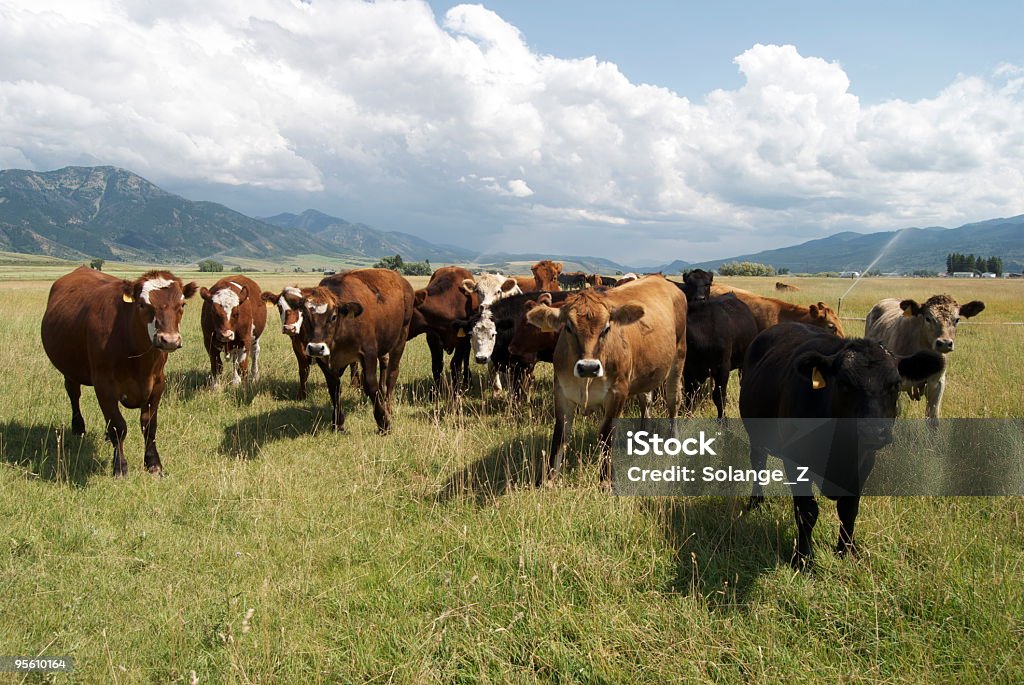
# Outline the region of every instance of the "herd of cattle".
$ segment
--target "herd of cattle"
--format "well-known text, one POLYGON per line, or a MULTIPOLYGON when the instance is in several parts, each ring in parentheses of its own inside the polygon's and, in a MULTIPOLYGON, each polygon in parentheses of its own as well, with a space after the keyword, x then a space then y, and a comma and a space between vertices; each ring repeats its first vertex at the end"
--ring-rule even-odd
MULTIPOLYGON (((208 289, 185 283, 168 271, 153 271, 127 281, 82 266, 53 283, 42 323, 42 346, 63 377, 72 410, 71 431, 81 436, 86 430, 79 404, 82 384, 94 386, 113 450, 113 476, 122 478, 128 471, 123 449, 127 426, 119 405, 139 410, 148 472, 163 472, 156 442, 158 408, 164 390, 167 355, 183 345, 179 327, 186 301, 198 292, 202 299, 201 327, 214 380, 222 373, 222 355, 231 363, 234 384, 259 373, 260 339, 267 321, 266 303, 279 309, 282 333, 290 337, 299 370, 298 397, 302 398, 313 362, 323 371, 331 401, 333 429, 342 430, 346 416, 340 401, 341 377, 347 368, 372 403, 379 432, 391 429, 391 400, 407 341, 424 334, 430 351, 435 388, 442 385, 444 354, 450 354, 450 384, 456 392, 470 384, 470 357, 487 366, 494 389, 518 399, 528 392, 537 362, 554 364, 554 426, 550 449, 535 472, 538 487, 558 475, 576 410, 602 410, 599 432, 602 484, 611 481, 610 451, 615 423, 628 399, 638 399, 641 418, 647 418, 653 393, 663 393, 670 419, 692 411, 708 380, 719 418, 723 417, 730 371, 740 369, 740 413, 743 418, 825 417, 871 419, 859 434, 834 444, 833 451, 851 469, 890 441, 900 391, 927 400, 927 417, 937 421, 945 382, 944 354, 952 352, 957 323, 984 310, 983 302, 960 304, 945 294, 924 301, 886 299, 875 305, 867 317, 865 338, 848 339, 836 312, 822 301, 803 306, 714 283, 713 274, 699 269, 686 272, 681 284, 657 274, 614 278, 562 272, 562 264, 545 259, 533 266, 533 277, 477 274, 453 265, 436 270, 425 288, 416 291, 396 271, 361 268, 324 278, 316 287, 286 287, 280 293, 263 292, 254 280, 238 274, 223 278, 208 289)), ((798 538, 793 564, 802 565, 810 556, 810 534, 819 511, 813 496, 794 496, 798 538)), ((838 554, 854 552, 853 531, 860 498, 849 495, 837 497, 840 519, 838 554)), ((781 456, 782 436, 760 433, 751 436, 751 464, 762 469, 769 452, 781 456)), ((761 501, 755 489, 751 507, 761 501)))

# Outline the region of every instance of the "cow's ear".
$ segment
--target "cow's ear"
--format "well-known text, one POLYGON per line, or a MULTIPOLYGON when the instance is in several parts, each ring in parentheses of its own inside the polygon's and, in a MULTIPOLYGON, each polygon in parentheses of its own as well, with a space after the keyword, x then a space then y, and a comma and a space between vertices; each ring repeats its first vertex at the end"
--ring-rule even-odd
POLYGON ((186 300, 191 298, 199 291, 199 286, 194 282, 190 282, 183 287, 183 295, 186 300))
POLYGON ((550 292, 544 292, 537 298, 537 303, 547 305, 551 305, 552 301, 552 296, 550 292))
POLYGON ((921 307, 914 299, 908 299, 900 302, 900 307, 903 311, 905 316, 915 316, 921 313, 921 307))
POLYGON ((363 313, 363 308, 361 304, 357 302, 352 301, 350 302, 346 302, 339 305, 339 313, 342 318, 355 318, 359 316, 363 313))
POLYGON ((803 354, 795 360, 796 371, 809 382, 813 390, 819 390, 827 387, 832 365, 834 359, 812 351, 803 354))
POLYGON ((502 283, 501 288, 501 292, 508 292, 512 290, 518 286, 517 281, 513 278, 508 278, 502 283))
POLYGON ((819 310, 817 304, 813 304, 809 306, 809 315, 812 320, 819 318, 819 310))
POLYGON ((136 281, 124 280, 122 282, 122 300, 126 303, 134 303, 139 293, 141 290, 141 284, 136 281))
POLYGON ((642 305, 631 303, 614 308, 610 313, 610 317, 612 321, 620 325, 628 325, 640 320, 644 316, 645 311, 642 305))
POLYGON ((417 307, 421 306, 424 303, 427 296, 427 292, 426 289, 419 289, 414 292, 414 306, 417 307))
POLYGON ((262 291, 260 297, 261 301, 267 304, 276 304, 277 300, 279 299, 279 295, 268 291, 262 291))
POLYGON ((914 382, 924 381, 939 374, 944 370, 945 363, 944 356, 932 350, 922 350, 910 356, 899 358, 897 367, 901 377, 914 382))
POLYGON ((985 304, 981 301, 971 301, 961 306, 959 310, 960 316, 967 318, 970 318, 982 312, 985 308, 985 304))
POLYGON ((239 304, 241 304, 248 299, 249 293, 247 286, 243 286, 239 295, 239 304))
POLYGON ((563 268, 563 262, 552 262, 552 269, 556 277, 562 272, 563 268))
POLYGON ((528 322, 538 328, 545 332, 556 332, 562 324, 563 309, 556 309, 543 304, 538 304, 527 312, 526 317, 528 322))
POLYGON ((462 290, 467 294, 472 294, 476 288, 476 284, 475 280, 471 279, 464 279, 461 285, 462 290))
POLYGON ((201 298, 205 300, 209 300, 211 296, 209 289, 203 286, 200 290, 200 294, 201 298))

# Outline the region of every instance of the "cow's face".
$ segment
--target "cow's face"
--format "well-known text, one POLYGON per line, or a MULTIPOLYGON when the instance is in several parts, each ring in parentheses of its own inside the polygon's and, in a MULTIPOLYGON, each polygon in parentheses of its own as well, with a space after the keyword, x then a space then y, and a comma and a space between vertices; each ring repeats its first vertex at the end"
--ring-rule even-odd
MULTIPOLYGON (((523 314, 518 326, 513 325, 515 329, 510 340, 508 348, 509 354, 517 357, 529 363, 536 360, 537 352, 543 347, 550 342, 551 331, 542 330, 538 327, 529 323, 529 315, 534 307, 550 304, 550 296, 546 303, 542 297, 540 302, 534 305, 523 314)), ((561 308, 561 302, 557 307, 561 308)))
POLYGON ((480 306, 485 307, 502 298, 522 293, 516 280, 499 274, 481 274, 463 281, 461 287, 465 293, 471 295, 475 293, 478 297, 480 306))
POLYGON ((263 302, 275 305, 280 315, 283 334, 291 336, 299 335, 302 327, 304 302, 301 290, 296 287, 286 287, 278 294, 264 291, 261 295, 263 302))
POLYGON ((929 349, 907 357, 896 357, 879 343, 862 339, 848 341, 836 354, 826 355, 816 352, 807 352, 797 358, 795 364, 802 381, 807 383, 811 392, 822 393, 831 406, 833 417, 856 420, 860 449, 878 450, 892 441, 892 427, 898 411, 897 399, 904 382, 920 383, 944 371, 943 357, 929 349))
POLYGON ((573 375, 582 378, 600 378, 606 374, 606 355, 605 344, 614 327, 631 325, 643 318, 644 310, 642 304, 632 303, 609 307, 600 295, 587 291, 568 300, 560 310, 541 303, 528 312, 527 320, 542 330, 551 331, 561 329, 559 345, 565 344, 573 370, 573 375))
POLYGON ((312 358, 325 358, 330 356, 332 351, 331 347, 340 334, 345 321, 359 316, 364 310, 358 302, 340 302, 329 289, 321 287, 303 289, 305 328, 307 337, 306 352, 312 358))
POLYGON ((138 317, 145 323, 148 338, 154 347, 166 351, 173 351, 182 347, 182 339, 179 328, 186 300, 194 296, 199 286, 193 282, 183 285, 180 279, 169 272, 155 271, 146 274, 134 281, 123 281, 123 301, 134 306, 138 317))
POLYGON ((481 310, 480 315, 471 330, 471 345, 476 363, 484 364, 488 362, 494 350, 498 332, 495 320, 490 309, 485 307, 481 310))
POLYGON ((549 260, 542 260, 533 266, 531 269, 540 290, 547 290, 556 289, 558 284, 558 278, 563 268, 563 263, 549 260))
POLYGON ((840 337, 845 337, 845 333, 838 315, 833 309, 823 302, 810 305, 809 310, 810 323, 820 327, 840 337))
POLYGON ((915 300, 905 300, 899 303, 905 317, 913 317, 920 327, 922 343, 939 352, 945 354, 953 351, 956 331, 961 318, 971 318, 984 310, 985 304, 980 301, 972 301, 961 306, 949 295, 940 294, 933 296, 920 305, 915 300))
POLYGON ((211 291, 204 287, 200 291, 201 297, 209 303, 214 325, 213 336, 221 342, 230 342, 234 340, 240 314, 240 305, 249 298, 248 288, 231 281, 227 286, 221 287, 211 291))
POLYGON ((683 274, 683 285, 682 289, 686 297, 688 302, 700 302, 705 301, 711 296, 711 288, 713 281, 713 273, 700 269, 694 269, 683 274))

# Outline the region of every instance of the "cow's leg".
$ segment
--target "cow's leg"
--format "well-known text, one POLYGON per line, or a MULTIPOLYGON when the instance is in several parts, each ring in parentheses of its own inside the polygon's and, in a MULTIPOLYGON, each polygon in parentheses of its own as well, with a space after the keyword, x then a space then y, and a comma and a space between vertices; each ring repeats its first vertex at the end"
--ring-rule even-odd
POLYGON ((812 551, 812 533, 818 517, 819 509, 816 499, 812 496, 794 496, 793 500, 797 531, 796 549, 791 560, 791 566, 796 570, 802 570, 808 565, 812 551))
POLYGON ((350 375, 350 387, 354 388, 358 388, 362 387, 362 375, 360 371, 359 363, 353 363, 348 368, 350 375))
MULTIPOLYGON (((427 333, 427 342, 431 357, 431 362, 432 376, 435 389, 440 389, 443 369, 443 350, 441 341, 433 334, 427 333)), ((454 380, 454 370, 453 372, 453 382, 454 380)))
MULTIPOLYGON (((760 472, 766 468, 768 452, 764 447, 754 444, 752 440, 750 450, 750 463, 753 470, 760 472)), ((752 488, 752 493, 747 504, 747 511, 751 511, 759 507, 764 501, 763 487, 759 481, 755 479, 752 488)))
POLYGON ((237 362, 235 365, 235 377, 239 383, 247 377, 249 369, 249 363, 251 355, 252 345, 251 338, 242 342, 242 346, 238 350, 237 362))
POLYGON ((677 421, 682 390, 682 384, 685 361, 685 345, 677 353, 677 358, 670 370, 666 382, 666 398, 669 422, 670 437, 677 438, 677 421))
POLYGON ((344 429, 345 415, 341 400, 341 390, 340 373, 331 368, 330 364, 318 359, 317 362, 323 372, 331 401, 332 405, 332 429, 340 433, 344 429))
POLYGON ((392 395, 397 384, 401 360, 404 354, 404 349, 406 342, 406 336, 402 335, 401 341, 386 357, 386 370, 382 368, 382 374, 385 384, 385 398, 390 412, 392 395))
POLYGON ((504 389, 502 385, 501 372, 497 367, 493 361, 488 361, 488 373, 495 395, 502 395, 504 389))
POLYGON ((858 551, 854 539, 854 531, 856 518, 859 510, 859 496, 838 497, 837 504, 837 510, 840 521, 839 538, 835 552, 837 556, 842 557, 847 555, 856 556, 858 551))
POLYGON ((636 396, 639 405, 640 419, 640 427, 643 431, 647 429, 650 418, 650 405, 653 398, 653 393, 642 393, 636 396))
POLYGON ((254 381, 259 378, 259 366, 260 344, 258 336, 252 343, 252 380, 254 381))
POLYGON ((96 390, 97 399, 105 419, 107 437, 113 447, 113 474, 115 478, 124 478, 127 474, 127 463, 124 456, 124 442, 127 432, 127 424, 120 410, 116 389, 102 388, 97 385, 96 390))
POLYGON ((73 434, 77 436, 83 436, 85 433, 85 423, 80 407, 81 385, 72 381, 65 377, 65 388, 70 401, 72 413, 71 429, 73 434))
POLYGON ((144 437, 145 447, 144 464, 148 471, 153 474, 162 475, 162 465, 156 445, 156 436, 158 423, 157 416, 159 406, 165 386, 165 377, 162 372, 154 383, 153 388, 146 404, 140 410, 140 426, 144 437))
POLYGON ((292 336, 291 341, 298 366, 299 384, 297 395, 297 399, 302 400, 306 398, 306 387, 311 363, 309 358, 302 349, 302 345, 297 336, 292 336))
POLYGON ((384 399, 384 393, 378 383, 378 366, 372 356, 369 356, 362 361, 363 383, 364 394, 373 402, 374 417, 380 433, 385 435, 390 429, 390 419, 384 399))
POLYGON ((717 410, 717 415, 720 422, 724 417, 724 408, 726 400, 728 382, 730 371, 728 361, 719 364, 714 370, 714 377, 713 400, 717 410))
POLYGON ((457 391, 468 389, 470 384, 470 372, 469 368, 470 346, 468 337, 459 341, 455 348, 450 367, 453 389, 457 391))
POLYGON ((221 356, 221 350, 215 343, 211 342, 207 347, 208 354, 210 359, 211 377, 215 383, 222 371, 223 367, 221 356))
POLYGON ((926 415, 929 425, 933 427, 937 426, 942 398, 946 382, 944 372, 938 379, 930 380, 925 387, 925 395, 927 404, 926 409, 926 415))
POLYGON ((542 458, 536 476, 536 485, 539 487, 549 480, 554 479, 558 475, 564 456, 567 441, 571 433, 575 410, 575 405, 563 394, 556 376, 554 383, 554 397, 555 419, 550 451, 547 459, 542 458))
POLYGON ((626 398, 626 393, 610 392, 604 406, 604 416, 599 431, 600 485, 610 487, 612 479, 611 451, 616 422, 623 408, 626 398))

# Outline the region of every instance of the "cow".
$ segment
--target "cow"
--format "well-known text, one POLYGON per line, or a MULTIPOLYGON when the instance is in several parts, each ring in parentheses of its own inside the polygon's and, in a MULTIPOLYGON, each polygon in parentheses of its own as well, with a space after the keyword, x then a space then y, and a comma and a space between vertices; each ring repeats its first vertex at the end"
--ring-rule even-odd
POLYGON ((440 389, 444 352, 453 354, 450 364, 452 387, 457 390, 469 386, 470 374, 469 366, 470 338, 453 323, 459 319, 468 319, 478 307, 479 300, 475 292, 468 292, 461 287, 464 281, 472 278, 472 274, 463 267, 447 266, 436 270, 425 288, 415 291, 415 310, 409 333, 409 340, 425 333, 431 356, 433 381, 435 389, 440 389))
POLYGON ((688 411, 693 411, 700 386, 710 377, 713 383, 712 396, 719 420, 723 418, 730 371, 741 367, 747 348, 758 333, 757 323, 748 307, 732 293, 716 297, 708 297, 710 281, 701 269, 685 274, 683 284, 676 284, 687 298, 687 353, 684 371, 684 384, 688 411))
POLYGON ((573 290, 577 290, 586 287, 587 283, 587 274, 582 271, 560 273, 558 277, 558 283, 563 288, 573 290))
POLYGON ((789 303, 775 298, 765 297, 737 288, 712 284, 711 295, 719 295, 732 292, 749 307, 758 323, 759 332, 783 322, 795 322, 806 323, 826 330, 840 337, 845 337, 845 332, 837 313, 822 301, 806 306, 789 303))
MULTIPOLYGON (((840 524, 836 555, 856 554, 854 531, 862 484, 873 467, 876 451, 891 443, 901 382, 915 382, 941 372, 945 360, 931 349, 904 358, 896 355, 874 340, 841 338, 812 325, 784 322, 759 334, 747 351, 741 378, 740 413, 750 439, 750 462, 753 469, 764 470, 769 452, 785 460, 787 482, 791 483, 798 538, 791 564, 795 570, 805 568, 811 557, 811 534, 818 515, 818 505, 809 486, 801 484, 802 466, 827 479, 821 484, 823 496, 836 500, 840 524), (838 419, 831 434, 825 434, 829 445, 827 454, 808 446, 815 441, 797 437, 802 425, 789 419, 838 419)), ((763 501, 762 488, 756 483, 748 505, 752 510, 763 501)))
POLYGON ((614 287, 617 283, 617 279, 613 277, 602 276, 597 273, 586 276, 586 283, 593 287, 598 287, 602 286, 607 287, 614 287))
POLYGON ((800 290, 798 287, 780 282, 776 282, 775 286, 775 290, 781 292, 797 292, 800 290))
POLYGON ((260 295, 264 303, 276 305, 281 318, 282 333, 289 337, 298 368, 299 380, 297 399, 302 400, 306 398, 306 388, 311 361, 305 351, 305 340, 302 333, 304 319, 303 312, 303 298, 301 289, 297 286, 285 287, 279 294, 265 291, 260 295))
POLYGON ((165 386, 165 366, 169 353, 182 347, 182 338, 179 328, 186 300, 194 296, 198 288, 194 282, 186 284, 170 272, 161 270, 151 271, 134 280, 125 280, 82 266, 55 281, 51 288, 41 327, 42 346, 49 359, 62 375, 72 411, 71 432, 80 436, 85 434, 85 424, 80 408, 81 385, 93 386, 105 421, 105 433, 113 448, 113 476, 120 479, 128 474, 124 451, 127 425, 118 405, 140 410, 140 425, 145 440, 144 465, 151 474, 162 474, 163 470, 156 443, 158 409, 165 386))
POLYGON ((220 279, 211 289, 204 287, 199 291, 203 301, 201 313, 201 325, 204 343, 210 359, 211 377, 215 382, 222 370, 222 353, 232 362, 233 368, 232 384, 239 385, 246 376, 251 358, 252 378, 258 378, 259 372, 260 337, 265 329, 267 314, 260 287, 252 280, 240 274, 220 279))
POLYGON ((586 409, 602 406, 604 414, 599 432, 601 451, 601 483, 610 484, 612 474, 609 454, 616 420, 629 396, 640 396, 641 412, 646 419, 647 410, 646 395, 665 384, 669 416, 673 423, 677 415, 680 386, 686 354, 686 298, 677 287, 662 277, 648 277, 603 292, 587 289, 568 298, 560 309, 539 303, 526 315, 529 322, 547 332, 560 330, 554 356, 554 393, 555 421, 549 458, 537 468, 536 481, 538 487, 559 473, 576 406, 586 409))
POLYGON ((358 362, 362 370, 362 385, 364 393, 374 404, 374 416, 379 432, 384 434, 390 431, 390 402, 413 316, 414 292, 408 281, 396 272, 388 269, 367 268, 348 271, 323 279, 318 287, 302 289, 306 332, 306 354, 316 362, 323 372, 333 407, 332 428, 337 431, 343 430, 345 418, 340 396, 340 377, 346 368, 358 362), (378 366, 382 377, 378 380, 378 366))
MULTIPOLYGON (((985 310, 985 304, 977 299, 960 306, 950 295, 941 294, 930 297, 922 305, 913 300, 885 299, 874 305, 867 316, 865 327, 865 337, 878 341, 897 354, 910 354, 919 350, 931 349, 942 354, 953 352, 956 330, 961 318, 972 318, 985 310)), ((946 383, 944 372, 919 384, 909 384, 905 389, 912 399, 919 400, 923 393, 926 399, 926 416, 934 424, 939 418, 942 398, 946 383)))
MULTIPOLYGON (((470 278, 464 279, 461 284, 463 291, 468 295, 476 295, 479 306, 485 308, 500 298, 521 294, 523 291, 516 277, 507 277, 499 273, 490 274, 482 273, 470 278)), ((530 282, 531 289, 534 282, 531 277, 530 282)))
POLYGON ((531 267, 535 282, 532 288, 524 289, 523 292, 536 291, 556 291, 560 290, 559 283, 559 279, 563 266, 562 262, 557 262, 550 260, 541 260, 531 267))
POLYGON ((556 349, 559 331, 545 331, 529 323, 528 316, 533 307, 542 304, 557 308, 563 306, 566 298, 562 293, 541 294, 535 302, 527 302, 519 321, 515 323, 507 347, 508 353, 512 358, 532 367, 539 361, 553 363, 555 349, 556 349))

